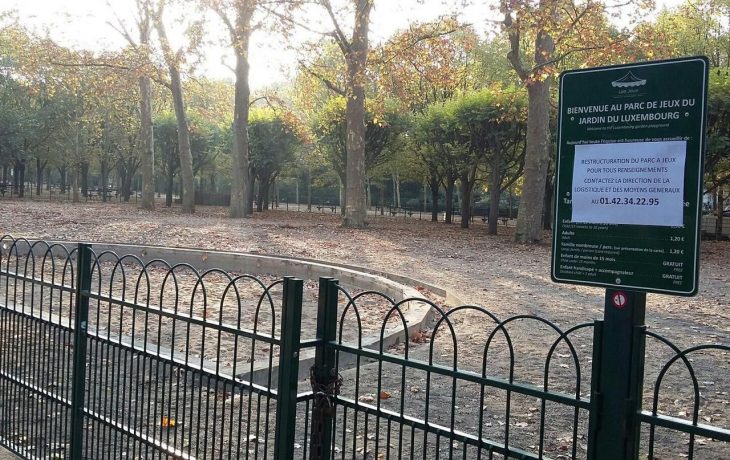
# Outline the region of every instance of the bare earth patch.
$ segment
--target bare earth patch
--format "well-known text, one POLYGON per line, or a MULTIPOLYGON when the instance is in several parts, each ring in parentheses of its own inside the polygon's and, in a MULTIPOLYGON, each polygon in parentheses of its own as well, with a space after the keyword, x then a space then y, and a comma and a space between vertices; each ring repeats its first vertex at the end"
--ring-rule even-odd
MULTIPOLYGON (((464 302, 481 304, 500 316, 519 314, 538 314, 563 326, 602 317, 603 289, 551 283, 549 272, 550 247, 548 243, 536 247, 512 243, 512 228, 499 226, 499 236, 488 236, 482 224, 467 230, 415 219, 374 218, 366 230, 358 231, 339 227, 339 219, 333 215, 273 211, 245 220, 229 220, 223 208, 199 207, 195 216, 182 216, 177 209, 160 209, 154 212, 140 211, 132 204, 82 204, 0 201, 0 233, 35 239, 147 244, 237 251, 311 258, 332 262, 365 266, 422 280, 453 291, 464 302)), ((730 271, 727 267, 730 243, 706 241, 702 243, 700 295, 690 298, 649 294, 647 312, 649 326, 666 330, 670 338, 695 343, 697 334, 689 333, 691 324, 711 331, 720 339, 727 339, 730 332, 730 312, 726 308, 730 291, 730 271)))

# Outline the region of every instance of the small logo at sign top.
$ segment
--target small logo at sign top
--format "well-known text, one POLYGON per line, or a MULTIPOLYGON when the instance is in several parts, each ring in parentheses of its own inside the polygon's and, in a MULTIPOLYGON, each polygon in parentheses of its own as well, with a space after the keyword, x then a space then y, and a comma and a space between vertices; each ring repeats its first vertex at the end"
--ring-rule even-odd
POLYGON ((642 86, 646 84, 647 80, 637 77, 630 71, 622 77, 618 79, 611 82, 611 86, 618 88, 626 88, 633 87, 642 86))
POLYGON ((625 307, 627 302, 627 295, 625 292, 621 291, 616 291, 618 292, 613 293, 611 300, 614 307, 621 309, 625 307))

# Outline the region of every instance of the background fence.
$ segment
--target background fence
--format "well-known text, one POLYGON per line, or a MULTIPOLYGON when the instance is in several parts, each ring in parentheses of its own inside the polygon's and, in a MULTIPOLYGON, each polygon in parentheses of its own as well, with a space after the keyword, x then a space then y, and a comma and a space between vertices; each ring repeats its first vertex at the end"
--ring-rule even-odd
POLYGON ((392 299, 374 291, 347 291, 334 280, 307 281, 196 270, 191 266, 94 251, 90 246, 67 247, 4 237, 0 245, 0 444, 26 458, 354 458, 373 459, 606 458, 605 442, 615 446, 629 457, 640 454, 652 458, 728 458, 727 390, 730 347, 719 345, 699 345, 683 350, 636 321, 627 364, 635 397, 616 402, 607 387, 616 376, 603 375, 612 325, 599 321, 563 329, 539 317, 524 315, 502 320, 481 306, 443 308, 425 299, 392 299), (405 314, 414 302, 429 302, 435 314, 431 329, 409 332, 405 314), (606 428, 607 414, 614 408, 627 422, 618 433, 606 428), (394 346, 365 346, 373 335, 382 338, 394 331, 401 337, 394 346))

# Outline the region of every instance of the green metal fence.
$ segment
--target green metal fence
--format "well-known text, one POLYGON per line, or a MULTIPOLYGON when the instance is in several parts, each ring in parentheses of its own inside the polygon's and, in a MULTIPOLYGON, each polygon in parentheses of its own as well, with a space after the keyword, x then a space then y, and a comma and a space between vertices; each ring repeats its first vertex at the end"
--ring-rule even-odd
POLYGON ((320 279, 311 307, 303 296, 305 282, 290 277, 272 281, 215 270, 200 272, 189 266, 95 251, 86 243, 73 247, 4 237, 0 241, 0 445, 25 458, 190 458, 363 459, 620 458, 606 452, 618 452, 626 458, 727 458, 730 452, 727 409, 728 346, 699 345, 683 350, 643 325, 643 315, 630 325, 631 338, 627 353, 626 374, 604 375, 612 340, 622 340, 608 319, 564 329, 531 314, 501 320, 483 307, 471 306, 444 309, 426 299, 392 299, 376 291, 348 292, 334 279, 320 279), (407 314, 414 302, 430 303, 435 318, 427 331, 412 330, 407 314), (719 357, 709 369, 715 374, 711 384, 697 375, 697 355, 719 357), (643 358, 652 345, 662 347, 655 360, 643 358), (629 388, 634 397, 623 399, 613 386, 629 388), (613 416, 622 421, 618 430, 609 426, 613 416), (673 414, 672 404, 687 409, 673 414), (681 365, 686 375, 673 371, 681 365))

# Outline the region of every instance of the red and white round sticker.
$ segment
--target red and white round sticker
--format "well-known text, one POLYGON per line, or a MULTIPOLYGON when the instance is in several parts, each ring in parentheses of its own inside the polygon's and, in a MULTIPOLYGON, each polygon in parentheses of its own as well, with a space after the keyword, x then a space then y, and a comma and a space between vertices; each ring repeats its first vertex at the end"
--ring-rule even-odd
POLYGON ((623 291, 617 291, 613 293, 611 300, 614 307, 621 309, 625 307, 628 300, 627 298, 627 294, 623 291))

